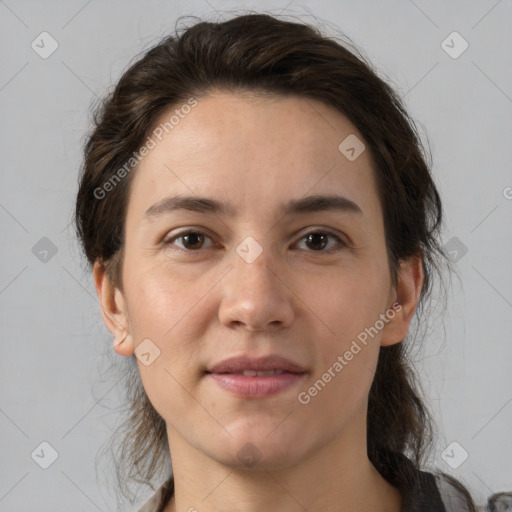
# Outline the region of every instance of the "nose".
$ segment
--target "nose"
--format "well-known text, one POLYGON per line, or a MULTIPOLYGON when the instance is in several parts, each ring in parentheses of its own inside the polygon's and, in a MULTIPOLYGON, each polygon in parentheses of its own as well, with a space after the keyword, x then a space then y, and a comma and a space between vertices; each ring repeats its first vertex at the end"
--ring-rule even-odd
POLYGON ((283 267, 270 257, 268 250, 264 250, 254 261, 249 262, 235 252, 234 256, 233 267, 222 281, 222 298, 219 310, 219 318, 222 323, 230 328, 243 326, 248 331, 258 331, 283 328, 291 325, 294 317, 293 300, 293 294, 288 277, 284 275, 283 267))

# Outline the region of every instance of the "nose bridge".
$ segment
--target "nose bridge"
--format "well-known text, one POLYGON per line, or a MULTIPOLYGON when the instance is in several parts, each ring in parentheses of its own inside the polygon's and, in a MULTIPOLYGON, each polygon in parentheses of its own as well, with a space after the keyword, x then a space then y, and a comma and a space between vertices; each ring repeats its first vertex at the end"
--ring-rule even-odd
POLYGON ((277 269, 276 271, 277 262, 272 252, 272 248, 268 240, 263 243, 258 242, 253 236, 246 236, 236 248, 233 263, 234 281, 238 286, 247 288, 244 293, 247 293, 247 289, 256 291, 258 293, 278 293, 279 281, 276 277, 277 269))
POLYGON ((224 284, 222 304, 220 311, 221 320, 225 323, 242 323, 253 329, 261 329, 272 323, 289 324, 293 315, 293 311, 288 288, 281 283, 283 279, 279 277, 281 266, 274 256, 270 245, 262 245, 253 236, 247 236, 236 248, 233 257, 233 268, 228 274, 227 279, 224 284))

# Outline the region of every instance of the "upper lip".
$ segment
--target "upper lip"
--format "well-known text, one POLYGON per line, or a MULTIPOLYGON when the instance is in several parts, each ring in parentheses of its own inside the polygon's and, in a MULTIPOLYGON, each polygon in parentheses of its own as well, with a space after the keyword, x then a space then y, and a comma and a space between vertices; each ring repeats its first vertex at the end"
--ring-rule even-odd
POLYGON ((224 360, 208 368, 206 373, 234 373, 243 372, 243 370, 268 371, 270 370, 283 371, 294 373, 303 373, 307 370, 297 364, 277 354, 273 354, 265 357, 256 358, 247 356, 232 357, 224 360))

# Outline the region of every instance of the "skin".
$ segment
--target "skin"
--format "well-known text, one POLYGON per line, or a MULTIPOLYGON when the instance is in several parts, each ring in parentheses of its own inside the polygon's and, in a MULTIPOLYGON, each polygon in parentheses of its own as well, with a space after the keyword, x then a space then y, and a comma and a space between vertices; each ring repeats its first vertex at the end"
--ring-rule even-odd
POLYGON ((352 123, 338 111, 318 101, 295 96, 258 96, 217 91, 200 99, 197 106, 143 159, 133 177, 126 220, 126 241, 121 290, 111 285, 98 261, 94 267, 95 283, 105 324, 118 340, 127 337, 114 348, 121 356, 133 356, 135 348, 148 337, 161 353, 148 367, 137 360, 142 383, 154 407, 166 421, 176 492, 165 510, 210 512, 303 511, 400 511, 401 494, 382 477, 367 458, 366 429, 368 395, 378 360, 379 347, 400 343, 405 337, 418 302, 423 275, 418 257, 402 262, 396 285, 391 278, 386 252, 382 209, 377 194, 369 149, 350 162, 337 148, 350 133, 365 141, 352 123), (308 373, 303 382, 268 398, 246 399, 232 395, 204 376, 205 367, 234 355, 248 354, 256 356, 278 353, 305 367, 308 373), (371 326, 397 301, 403 306, 391 321, 305 406, 296 399, 299 392, 306 391, 348 349, 359 333, 371 326), (144 211, 163 198, 179 194, 207 196, 230 203, 238 212, 236 216, 185 211, 171 212, 144 222, 144 211), (282 216, 277 211, 281 203, 309 195, 334 193, 344 196, 359 205, 362 215, 341 210, 282 216), (257 240, 263 252, 249 264, 235 250, 248 235, 257 240), (245 466, 236 454, 248 441, 258 448, 261 458, 253 467, 245 466), (325 246, 306 237, 310 232, 333 233, 349 245, 339 245, 335 238, 328 238, 325 246), (205 240, 172 238, 188 229, 205 233, 205 240))

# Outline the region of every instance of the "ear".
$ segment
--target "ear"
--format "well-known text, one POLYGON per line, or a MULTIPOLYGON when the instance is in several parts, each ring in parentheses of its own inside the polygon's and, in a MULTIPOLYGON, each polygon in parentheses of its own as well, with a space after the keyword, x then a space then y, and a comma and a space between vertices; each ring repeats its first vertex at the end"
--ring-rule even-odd
POLYGON ((404 340, 408 333, 410 325, 418 304, 423 283, 424 277, 422 258, 419 256, 414 256, 402 261, 398 272, 396 288, 394 286, 395 300, 395 306, 391 306, 395 313, 394 317, 388 315, 390 319, 382 331, 381 346, 387 346, 399 343, 404 340))
POLYGON ((114 350, 119 354, 125 356, 132 356, 135 348, 130 331, 129 319, 124 296, 121 290, 113 286, 108 277, 104 266, 99 260, 94 263, 93 273, 96 291, 99 299, 103 320, 106 326, 114 336, 114 350))

